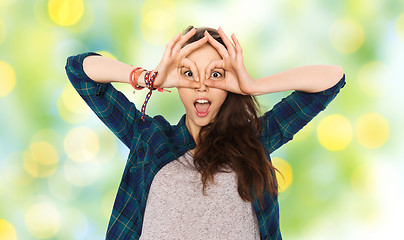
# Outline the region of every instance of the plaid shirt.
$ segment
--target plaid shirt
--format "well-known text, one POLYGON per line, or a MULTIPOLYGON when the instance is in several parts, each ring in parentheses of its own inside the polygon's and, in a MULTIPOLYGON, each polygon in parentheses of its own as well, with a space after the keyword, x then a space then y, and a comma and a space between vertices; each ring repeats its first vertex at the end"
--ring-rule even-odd
MULTIPOLYGON (((168 163, 182 156, 186 151, 193 149, 196 145, 185 124, 185 114, 176 125, 172 125, 161 116, 150 117, 146 115, 145 121, 141 121, 141 114, 132 102, 110 84, 101 84, 90 79, 83 70, 82 64, 85 57, 97 53, 85 53, 75 56, 68 57, 66 68, 67 74, 72 84, 84 100, 95 113, 109 128, 130 150, 129 155, 113 208, 106 235, 106 239, 139 239, 142 230, 143 220, 149 190, 154 177, 158 171, 168 163)), ((345 75, 333 88, 317 93, 307 93, 299 91, 295 91, 278 103, 261 117, 263 130, 259 139, 264 147, 267 157, 270 161, 270 154, 285 143, 292 139, 295 134, 332 101, 339 91, 345 84, 345 75)), ((278 199, 265 192, 263 206, 260 205, 258 199, 251 203, 258 219, 261 239, 282 239, 279 224, 279 210, 278 199)))

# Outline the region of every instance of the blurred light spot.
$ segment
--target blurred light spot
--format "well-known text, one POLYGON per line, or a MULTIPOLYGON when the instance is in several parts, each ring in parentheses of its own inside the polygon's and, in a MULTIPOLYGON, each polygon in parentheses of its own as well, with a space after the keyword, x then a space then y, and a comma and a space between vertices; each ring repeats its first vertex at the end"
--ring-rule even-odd
POLYGON ((46 238, 50 238, 56 235, 60 228, 60 214, 57 208, 53 204, 46 202, 42 202, 33 205, 28 209, 25 215, 25 222, 30 233, 34 237, 42 239, 46 238))
POLYGON ((290 185, 292 183, 293 179, 293 173, 290 164, 281 158, 277 157, 275 157, 271 159, 271 160, 275 168, 277 168, 282 174, 282 175, 277 172, 276 173, 277 180, 279 185, 278 191, 281 192, 285 191, 290 185))
POLYGON ((95 132, 85 127, 77 127, 69 131, 66 136, 64 142, 64 147, 65 151, 71 160, 77 162, 81 162, 92 161, 95 157, 99 150, 99 138, 95 132))
POLYGON ((59 114, 66 122, 74 124, 79 123, 85 121, 88 117, 90 112, 90 108, 86 105, 84 101, 76 91, 71 85, 72 84, 67 84, 63 90, 57 102, 57 106, 59 114))
POLYGON ((6 96, 14 89, 16 82, 15 74, 13 69, 10 65, 3 61, 0 61, 0 98, 6 96))
POLYGON ((58 154, 56 149, 49 143, 45 141, 41 141, 39 142, 35 142, 30 145, 28 150, 24 154, 24 167, 27 172, 31 175, 35 177, 41 178, 50 176, 54 173, 57 167, 58 163, 58 154))
POLYGON ((89 108, 85 103, 84 101, 76 91, 71 85, 72 84, 67 84, 63 91, 61 95, 62 100, 64 104, 67 108, 70 111, 75 114, 80 114, 89 112, 89 108))
POLYGON ((2 176, 5 177, 6 180, 13 185, 18 187, 22 187, 30 185, 33 181, 34 180, 33 176, 26 171, 24 171, 24 167, 21 164, 17 163, 16 164, 12 164, 8 165, 7 166, 4 170, 5 170, 2 176))
POLYGON ((117 152, 117 145, 116 136, 108 129, 103 129, 102 131, 98 133, 99 137, 99 140, 100 150, 97 155, 97 159, 101 161, 102 160, 104 160, 109 161, 113 159, 117 152))
POLYGON ((392 164, 392 162, 384 161, 378 161, 373 166, 374 171, 372 184, 376 192, 376 196, 380 199, 387 203, 394 203, 393 206, 388 206, 391 210, 395 211, 394 207, 402 204, 402 199, 403 181, 402 172, 400 168, 398 168, 396 164, 392 164))
POLYGON ((378 148, 384 145, 388 139, 390 134, 390 128, 389 123, 384 117, 379 114, 375 113, 370 113, 364 115, 360 117, 356 123, 355 127, 355 131, 356 137, 359 143, 363 146, 367 148, 378 148))
POLYGON ((107 51, 98 51, 96 52, 102 55, 102 56, 117 60, 117 58, 111 53, 107 51))
MULTIPOLYGON (((63 211, 64 223, 63 228, 61 228, 58 235, 60 235, 64 237, 64 239, 75 239, 79 240, 96 239, 93 237, 86 236, 88 233, 90 229, 89 222, 86 216, 81 212, 76 209, 78 208, 69 208, 71 209, 66 209, 63 211)), ((94 229, 91 229, 93 234, 94 229)), ((93 236, 95 235, 90 235, 93 236)))
POLYGON ((313 130, 313 124, 314 123, 310 122, 300 130, 293 138, 294 141, 302 141, 307 139, 307 138, 313 130))
POLYGON ((75 198, 78 194, 79 193, 78 189, 73 187, 70 182, 66 179, 65 175, 60 172, 58 172, 49 177, 48 182, 49 189, 53 196, 54 196, 58 199, 64 201, 69 201, 75 198))
POLYGON ((70 26, 75 24, 80 20, 84 13, 84 4, 82 0, 49 0, 48 5, 48 9, 50 17, 55 23, 61 26, 70 26))
POLYGON ((0 167, 0 176, 4 177, 7 182, 8 186, 7 190, 21 189, 21 188, 29 185, 33 182, 34 178, 28 173, 24 170, 23 161, 22 161, 24 153, 22 152, 14 152, 10 154, 5 158, 0 161, 2 162, 4 167, 0 167))
POLYGON ((170 0, 166 1, 159 0, 155 1, 147 0, 142 7, 142 11, 141 32, 146 41, 152 44, 159 45, 164 44, 176 35, 175 18, 176 14, 175 9, 175 3, 170 0))
POLYGON ((4 21, 0 18, 0 45, 3 42, 6 37, 6 26, 4 21))
POLYGON ((353 190, 359 195, 366 198, 370 195, 376 196, 374 185, 375 187, 373 179, 374 171, 373 167, 369 164, 364 164, 359 166, 354 170, 354 171, 351 176, 351 182, 353 190))
POLYGON ((339 52, 345 54, 349 54, 354 52, 358 50, 362 45, 364 41, 364 32, 363 28, 359 23, 352 19, 348 18, 344 18, 338 20, 333 23, 330 29, 329 34, 330 40, 333 47, 339 52))
POLYGON ((78 163, 70 161, 68 161, 64 164, 63 168, 66 179, 72 184, 78 187, 83 187, 88 186, 94 183, 97 179, 99 175, 100 169, 99 163, 96 161, 82 162, 78 163))
MULTIPOLYGON (((338 166, 336 166, 335 161, 330 161, 328 158, 327 161, 316 161, 316 163, 307 170, 304 171, 304 179, 311 180, 304 183, 312 186, 309 188, 313 195, 311 199, 318 201, 328 201, 333 199, 338 192, 338 186, 340 182, 338 178, 338 166)), ((310 157, 313 159, 322 159, 325 157, 321 153, 317 152, 310 157)))
POLYGON ((392 73, 386 65, 381 62, 369 62, 362 67, 359 71, 358 75, 358 79, 359 85, 362 91, 363 91, 368 95, 373 97, 382 96, 386 94, 390 88, 392 84, 392 73))
POLYGON ((401 39, 403 42, 404 40, 404 12, 400 14, 397 19, 395 23, 395 27, 397 34, 401 39))
POLYGON ((334 151, 345 149, 350 143, 352 139, 352 126, 350 122, 344 117, 342 115, 334 114, 335 115, 330 115, 323 118, 320 122, 317 128, 317 134, 320 144, 329 150, 334 151))
POLYGON ((15 4, 13 3, 17 0, 0 0, 0 5, 1 7, 6 6, 10 6, 8 5, 15 4))
POLYGON ((17 235, 15 227, 10 223, 7 221, 3 219, 0 219, 0 239, 7 240, 17 240, 17 235))
POLYGON ((43 128, 45 129, 41 129, 34 133, 31 139, 31 142, 43 141, 55 143, 62 143, 62 137, 59 133, 59 132, 54 129, 48 128, 43 128))

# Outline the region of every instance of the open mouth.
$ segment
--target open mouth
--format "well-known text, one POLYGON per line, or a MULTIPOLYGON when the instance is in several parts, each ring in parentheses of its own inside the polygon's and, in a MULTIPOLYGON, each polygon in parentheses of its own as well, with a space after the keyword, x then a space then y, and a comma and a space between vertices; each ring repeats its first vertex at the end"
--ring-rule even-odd
POLYGON ((194 105, 197 116, 202 117, 204 117, 208 115, 211 103, 207 98, 199 98, 194 101, 194 105))

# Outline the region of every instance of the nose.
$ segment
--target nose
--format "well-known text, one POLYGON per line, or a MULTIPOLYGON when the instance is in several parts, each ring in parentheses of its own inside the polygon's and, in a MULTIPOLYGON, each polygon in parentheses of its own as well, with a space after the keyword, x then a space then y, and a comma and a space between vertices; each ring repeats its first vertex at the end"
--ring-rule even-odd
POLYGON ((199 92, 204 92, 208 91, 208 86, 205 85, 204 82, 206 76, 205 76, 203 73, 200 77, 201 82, 199 83, 201 83, 199 88, 195 89, 199 92))

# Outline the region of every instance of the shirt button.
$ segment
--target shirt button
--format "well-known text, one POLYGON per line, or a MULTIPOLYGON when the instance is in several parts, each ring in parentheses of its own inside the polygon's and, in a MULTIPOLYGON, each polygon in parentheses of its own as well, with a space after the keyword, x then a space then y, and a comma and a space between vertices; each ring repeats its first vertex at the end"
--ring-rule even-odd
POLYGON ((96 96, 100 96, 101 94, 101 85, 100 84, 96 84, 96 89, 98 90, 96 94, 96 96))

